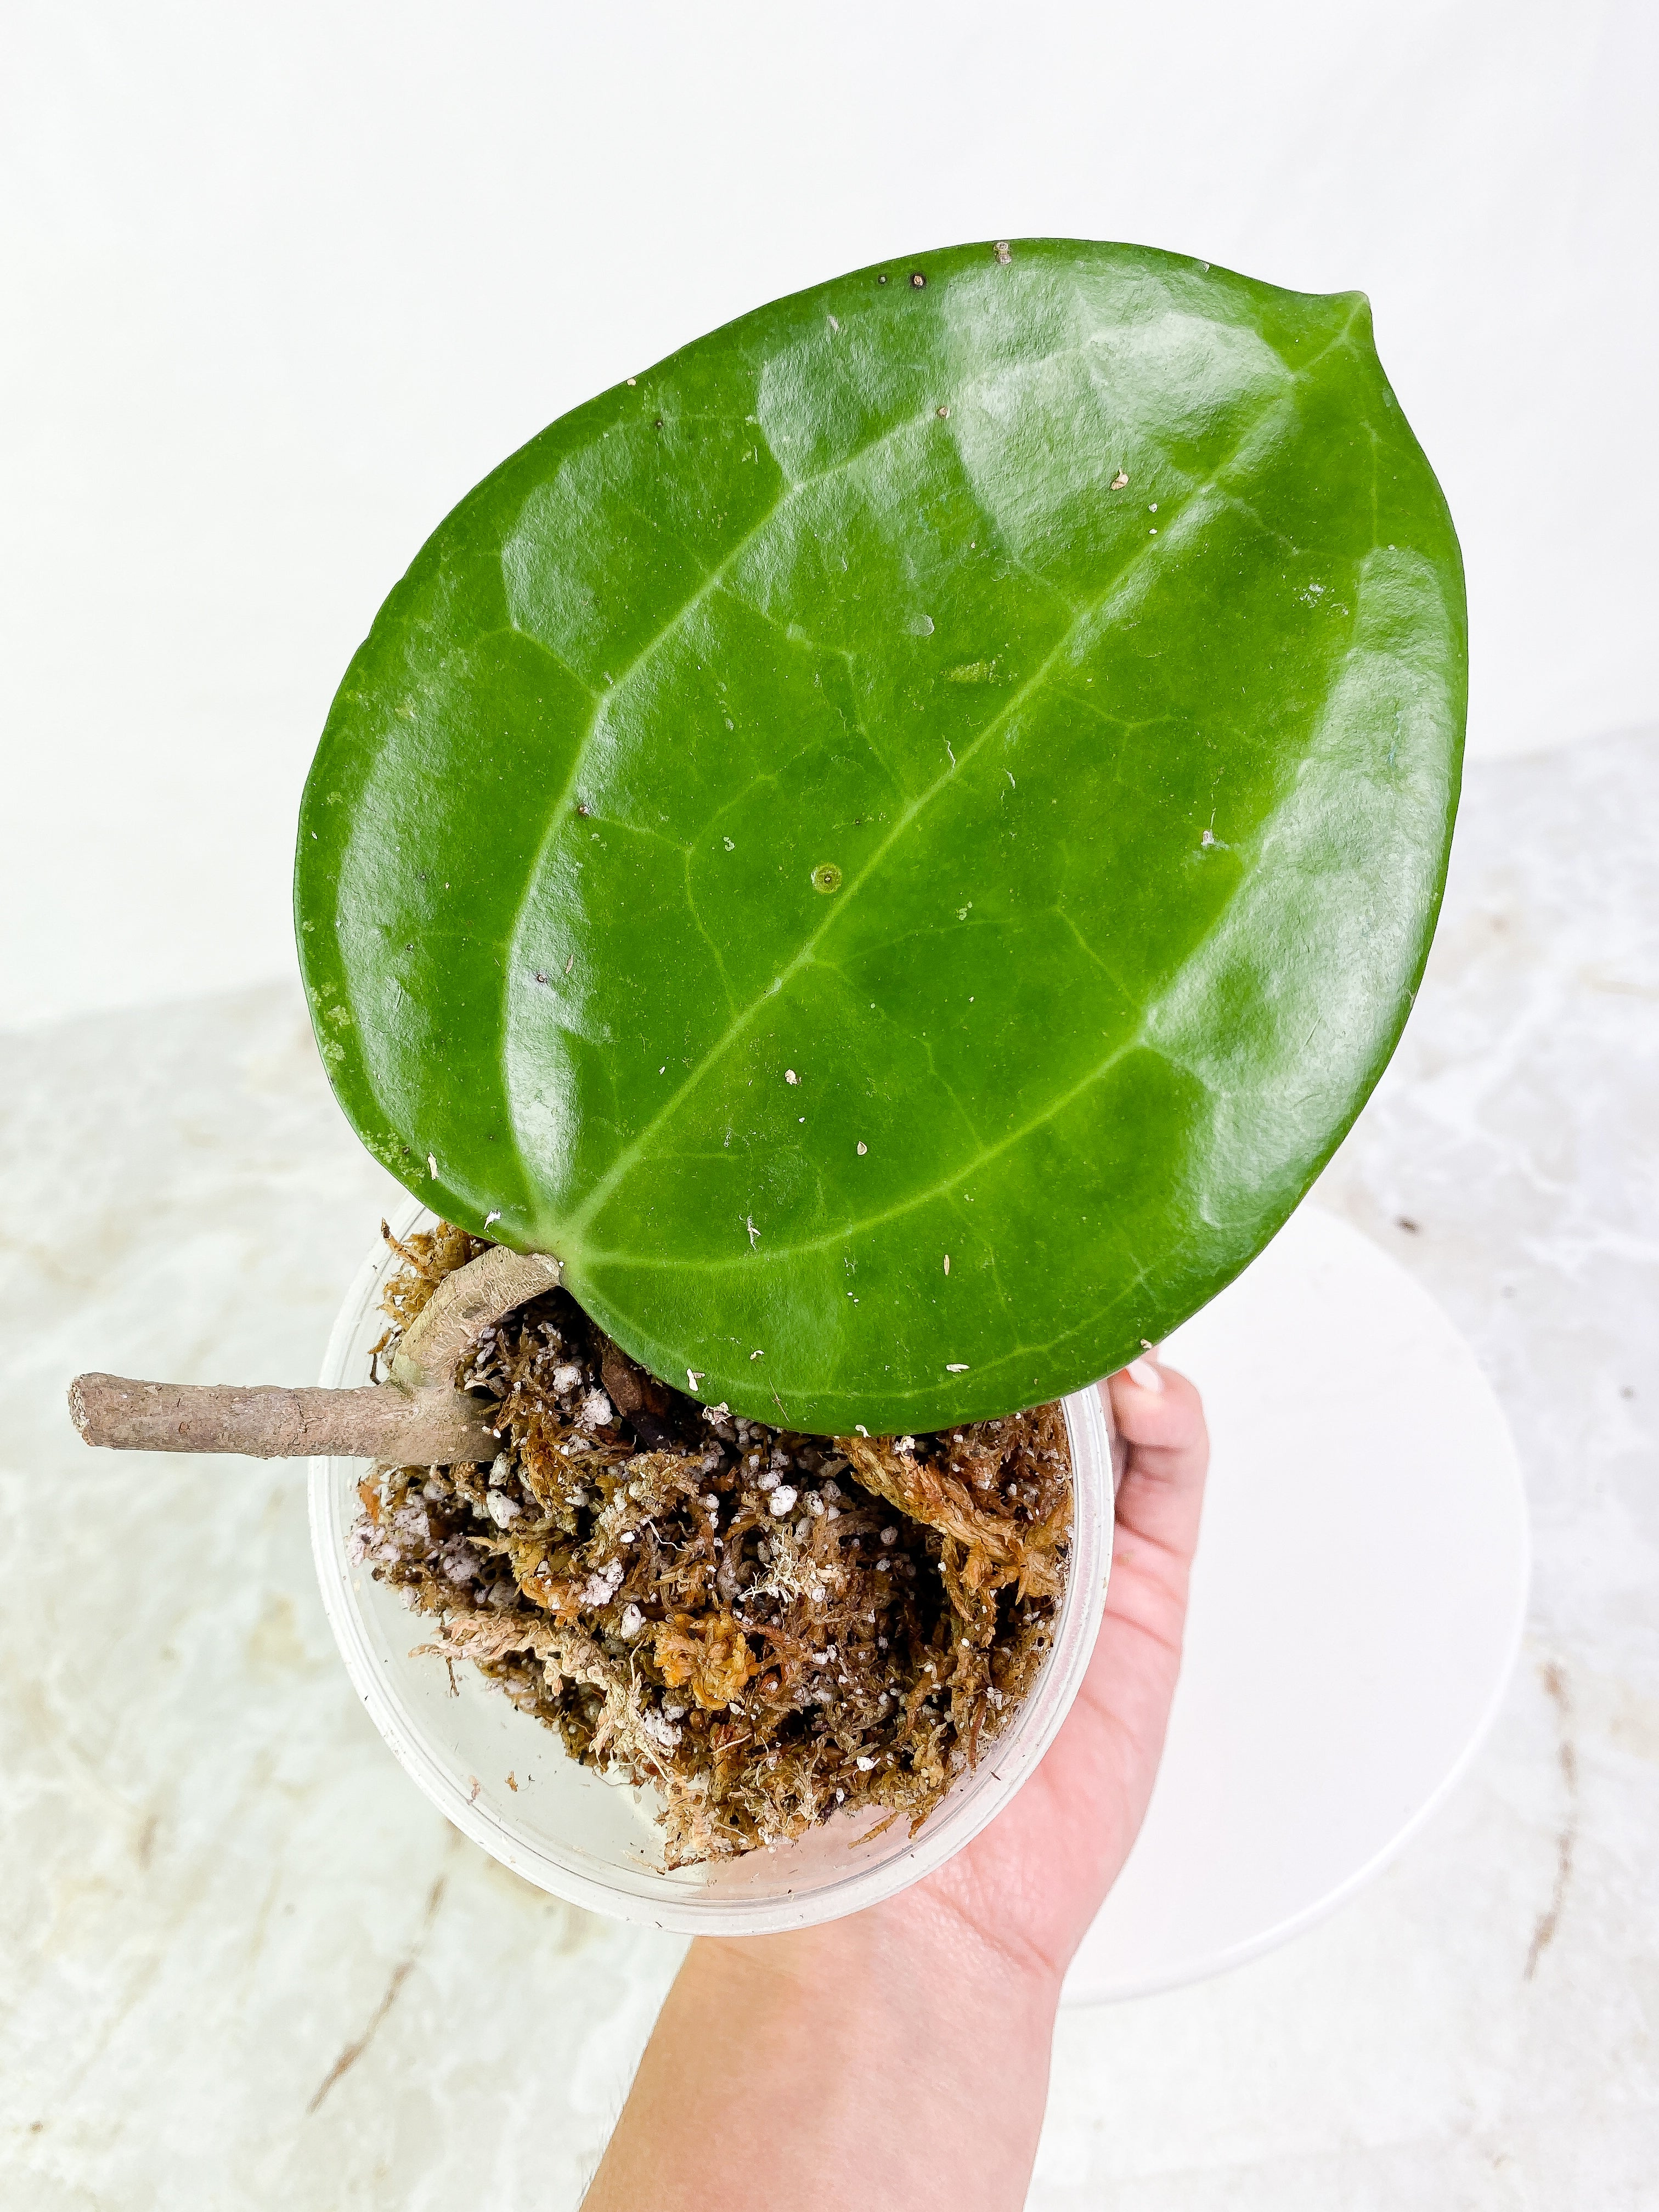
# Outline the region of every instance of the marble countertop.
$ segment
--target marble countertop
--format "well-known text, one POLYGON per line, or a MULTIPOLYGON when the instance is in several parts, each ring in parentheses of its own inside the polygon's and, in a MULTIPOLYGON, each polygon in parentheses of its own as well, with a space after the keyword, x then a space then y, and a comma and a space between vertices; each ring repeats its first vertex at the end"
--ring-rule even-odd
MULTIPOLYGON (((349 1692, 311 1577, 301 1471, 281 1465, 88 1456, 66 1424, 63 1387, 83 1366, 201 1379, 312 1380, 335 1306, 393 1188, 351 1139, 325 1091, 296 991, 271 988, 6 1040, 0 1478, 7 1559, 0 1802, 0 2193, 15 2212, 281 2206, 291 2212, 575 2204, 679 1954, 678 1942, 599 1920, 532 1890, 452 1832, 398 1771, 349 1692)), ((1528 1477, 1538 1553, 1528 1649, 1493 1740, 1429 1831, 1356 1903, 1287 1948, 1206 1984, 1063 2017, 1032 2205, 1146 2212, 1450 2212, 1650 2207, 1659 2159, 1659 911, 1649 823, 1659 811, 1659 737, 1629 736, 1472 773, 1442 932, 1405 1045, 1316 1194, 1401 1258, 1466 1332, 1512 1419, 1528 1477)))

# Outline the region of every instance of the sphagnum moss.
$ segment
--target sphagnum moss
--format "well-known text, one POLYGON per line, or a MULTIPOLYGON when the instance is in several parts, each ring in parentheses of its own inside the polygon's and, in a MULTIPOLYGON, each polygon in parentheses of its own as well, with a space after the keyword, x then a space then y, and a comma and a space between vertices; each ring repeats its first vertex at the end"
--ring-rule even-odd
MULTIPOLYGON (((668 1865, 683 1865, 792 1838, 839 1810, 876 1807, 918 1827, 1027 1694, 1048 1650, 1070 1553, 1071 1455, 1058 1405, 914 1438, 814 1437, 741 1419, 667 1388, 633 1364, 562 1290, 554 1290, 485 1329, 454 1381, 494 1403, 495 1464, 386 1468, 364 1480, 353 1550, 415 1608, 437 1617, 434 1656, 471 1661, 526 1712, 559 1732, 570 1754, 656 1790, 668 1865)), ((446 1275, 489 1248, 442 1224, 394 1245, 404 1264, 385 1291, 388 1351, 446 1275)))

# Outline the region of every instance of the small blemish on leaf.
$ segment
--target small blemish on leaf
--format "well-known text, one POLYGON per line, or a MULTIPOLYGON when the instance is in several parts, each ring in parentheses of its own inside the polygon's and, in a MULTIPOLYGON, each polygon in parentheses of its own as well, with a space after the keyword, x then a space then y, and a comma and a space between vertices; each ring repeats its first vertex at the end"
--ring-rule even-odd
POLYGON ((820 864, 812 870, 811 879, 815 888, 822 894, 832 894, 840 888, 843 879, 842 869, 832 861, 820 864))
POLYGON ((912 272, 909 282, 913 289, 926 289, 927 278, 923 272, 919 270, 912 272))
POLYGON ((866 1143, 861 1140, 857 1143, 856 1148, 858 1155, 861 1157, 866 1155, 868 1148, 866 1143))
POLYGON ((994 251, 997 260, 1000 264, 1006 265, 1011 262, 1012 257, 1010 241, 1000 240, 994 245, 994 251))
POLYGON ((433 1179, 437 1179, 438 1170, 434 1155, 429 1152, 427 1158, 429 1176, 433 1179))
POLYGON ((1115 490, 1119 490, 1127 486, 1129 479, 1126 472, 1121 471, 1112 481, 1109 488, 1115 490))

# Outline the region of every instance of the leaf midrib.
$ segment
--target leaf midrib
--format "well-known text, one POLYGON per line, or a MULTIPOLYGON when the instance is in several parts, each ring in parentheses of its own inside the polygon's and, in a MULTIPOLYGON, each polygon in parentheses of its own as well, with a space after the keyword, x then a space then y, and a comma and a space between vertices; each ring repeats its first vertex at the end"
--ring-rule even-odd
POLYGON ((564 1256, 590 1261, 597 1257, 582 1248, 581 1234, 600 1208, 645 1156, 651 1140, 769 1001, 778 997, 800 969, 811 964, 820 944, 848 911, 858 893, 921 814, 1043 684, 1056 664, 1091 626, 1111 618, 1115 602, 1129 592, 1152 559, 1164 558, 1211 517, 1211 501, 1224 501, 1218 480, 1236 465, 1241 453, 1275 406, 1285 404, 1286 395, 1278 391, 1240 432, 1228 454, 1194 491, 1186 508, 1165 530, 1158 544, 1143 543, 1096 600, 1081 609, 1034 672, 1006 700, 951 767, 908 805, 856 876, 845 885, 833 908, 766 990, 750 1000, 705 1051, 696 1065, 615 1159, 560 1231, 564 1256))

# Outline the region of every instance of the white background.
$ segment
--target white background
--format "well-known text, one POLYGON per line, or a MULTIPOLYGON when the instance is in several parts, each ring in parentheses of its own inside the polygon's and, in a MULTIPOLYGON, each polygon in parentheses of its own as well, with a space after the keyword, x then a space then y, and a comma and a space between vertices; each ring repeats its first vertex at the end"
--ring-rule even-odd
POLYGON ((507 453, 569 405, 762 300, 882 257, 969 238, 1052 234, 1124 238, 1191 252, 1296 289, 1367 290, 1385 366, 1448 491, 1468 561, 1474 652, 1472 752, 1512 752, 1655 720, 1656 9, 1638 0, 1204 1, 1204 4, 799 4, 463 5, 10 0, 1 93, 0 703, 7 834, 0 876, 0 1027, 229 988, 289 971, 288 876, 297 794, 333 689, 390 584, 453 501, 507 453))

